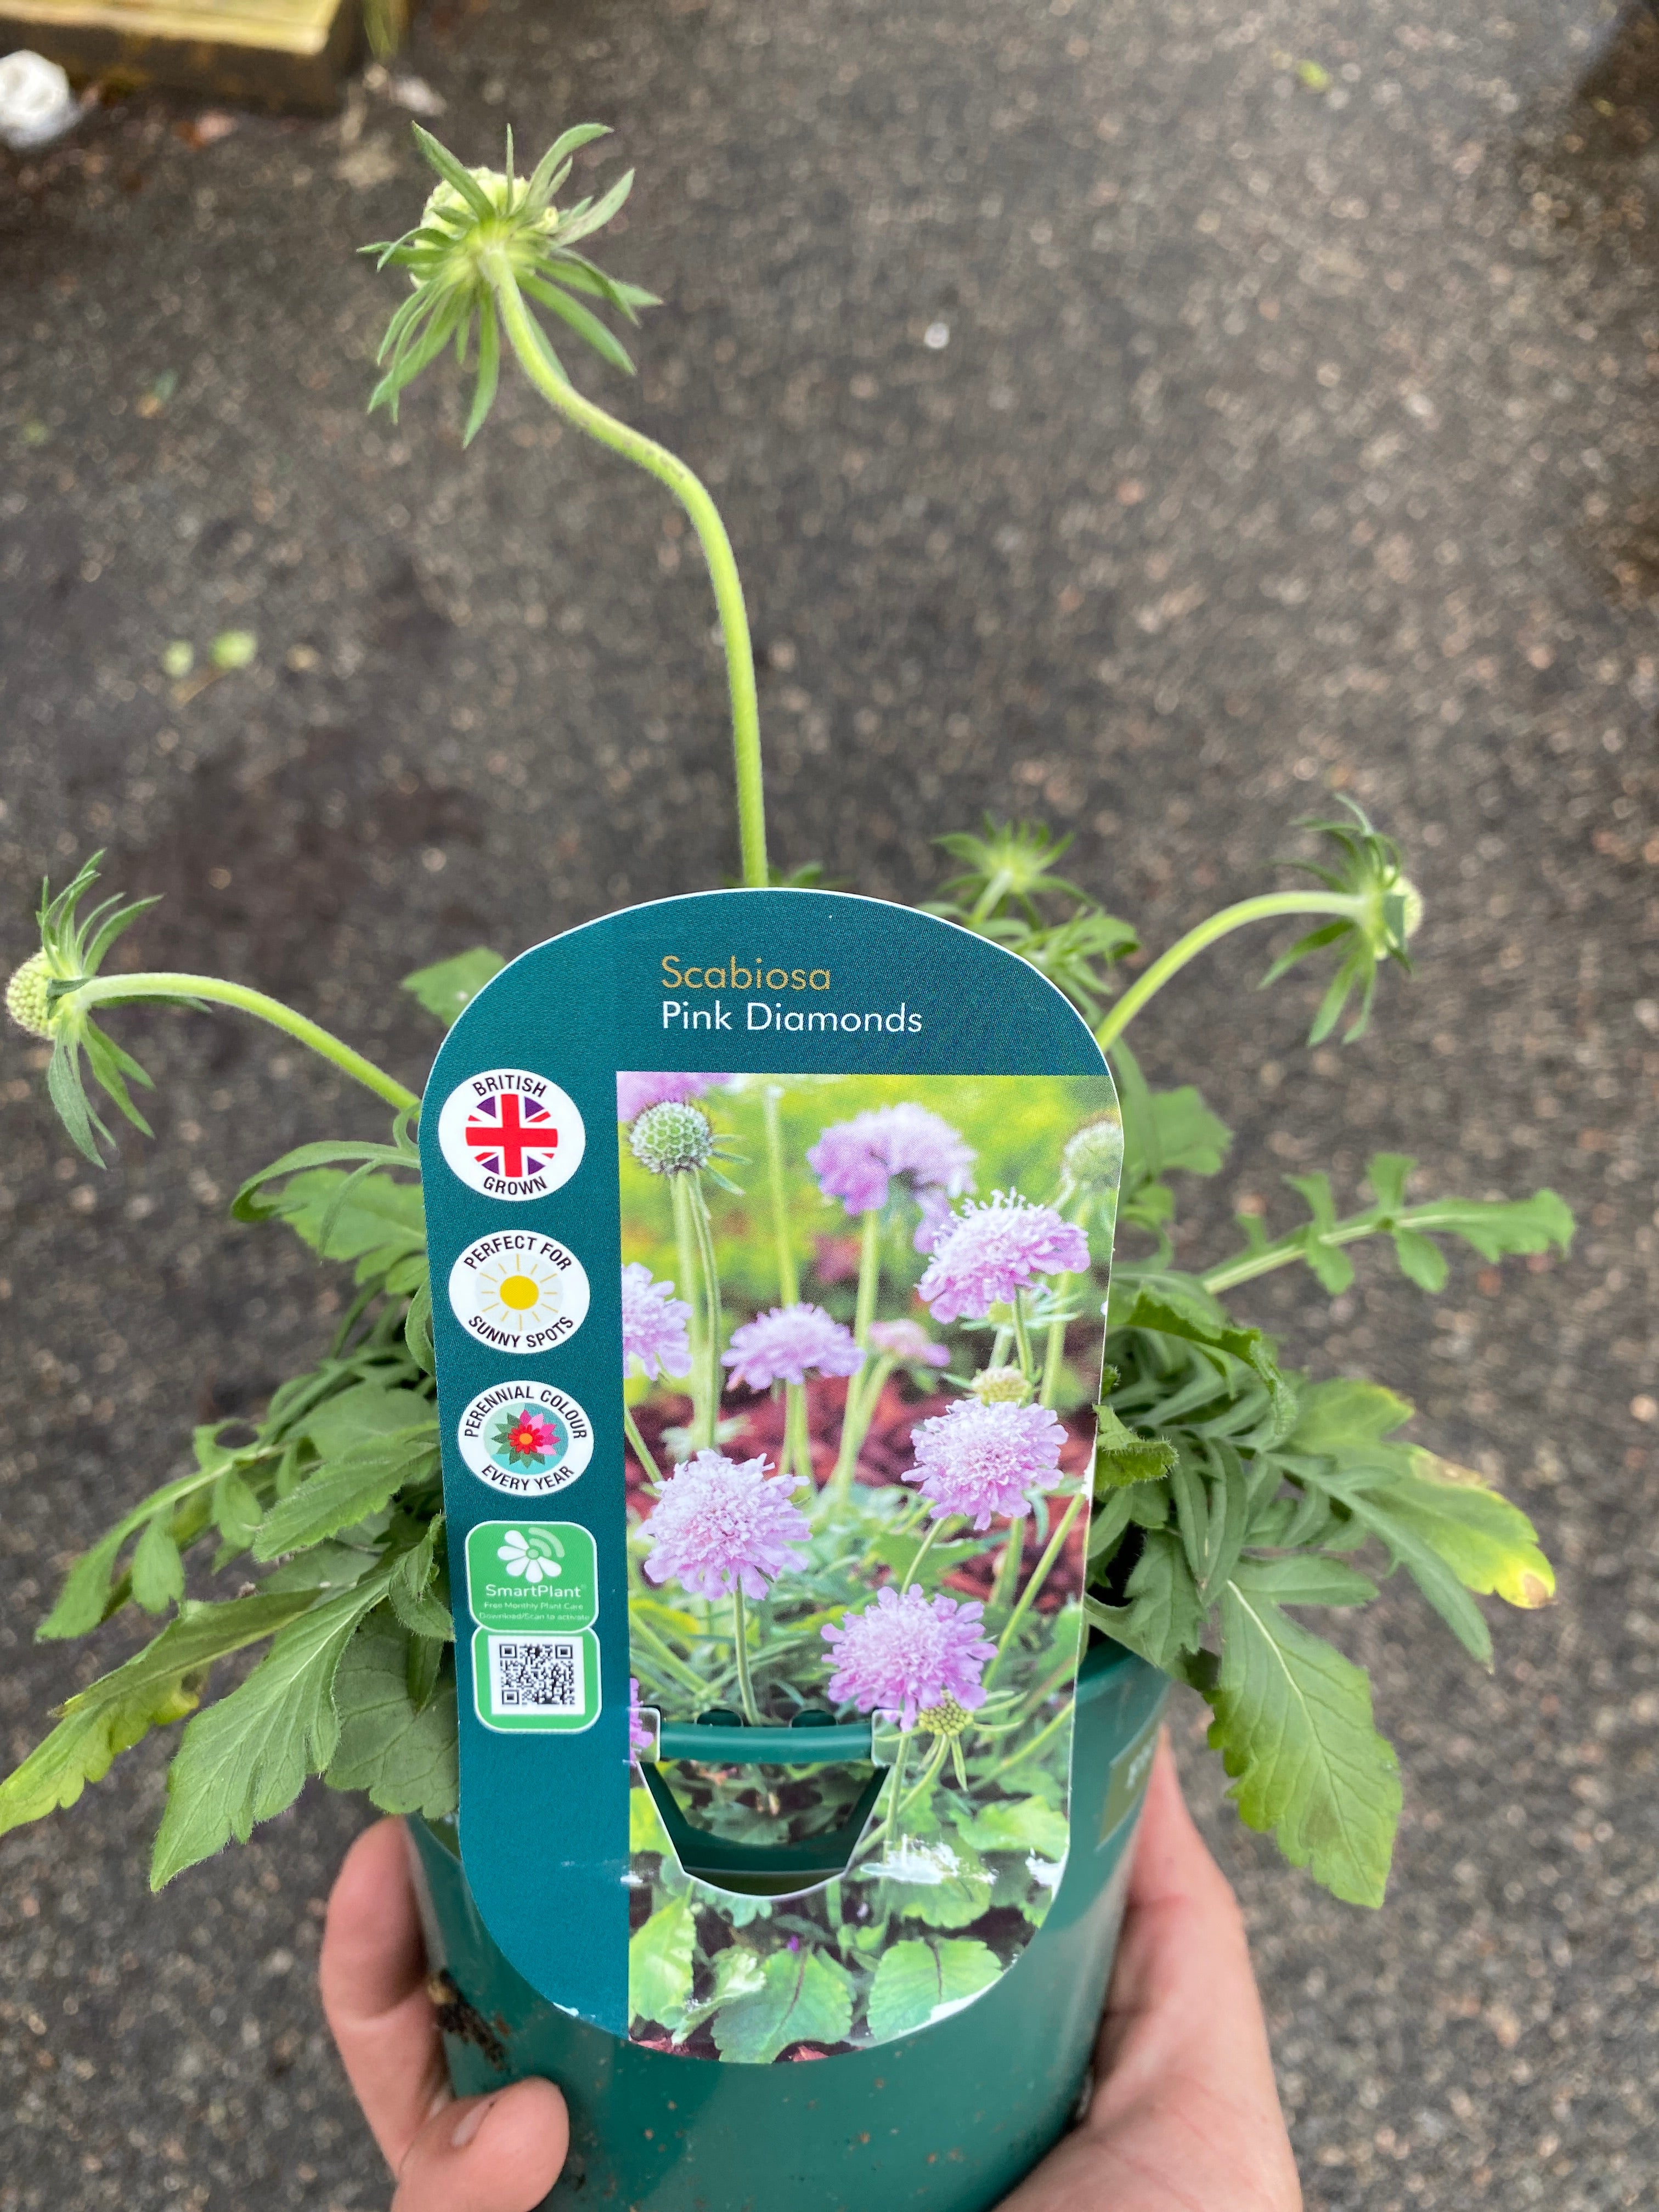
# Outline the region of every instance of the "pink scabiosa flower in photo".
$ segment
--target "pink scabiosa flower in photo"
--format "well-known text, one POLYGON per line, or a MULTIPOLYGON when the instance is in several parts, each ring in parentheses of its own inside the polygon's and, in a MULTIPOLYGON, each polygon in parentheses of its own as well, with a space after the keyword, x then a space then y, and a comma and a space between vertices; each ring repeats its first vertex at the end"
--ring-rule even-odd
POLYGON ((703 1448, 690 1461, 678 1465, 660 1490, 644 1529, 651 1545, 643 1573, 656 1584, 675 1580, 694 1594, 713 1600, 739 1592, 759 1601, 780 1571, 805 1563, 799 1543, 809 1535, 809 1522, 790 1500, 798 1481, 792 1474, 769 1474, 763 1455, 738 1463, 716 1450, 703 1448))
POLYGON ((629 1124, 653 1106, 665 1103, 682 1103, 702 1097, 708 1091, 731 1079, 730 1074, 623 1071, 617 1077, 618 1121, 629 1124))
POLYGON ((956 1129, 937 1115, 912 1102, 869 1110, 825 1129, 806 1156, 825 1196, 840 1199, 849 1215, 880 1210, 887 1203, 892 1181, 900 1180, 921 1203, 924 1218, 916 1249, 929 1249, 921 1239, 948 1211, 947 1200, 973 1189, 971 1170, 975 1155, 956 1129))
POLYGON ((949 1364, 950 1352, 929 1337, 920 1323, 909 1319, 872 1322, 868 1333, 870 1343, 882 1354, 902 1364, 943 1369, 949 1364))
POLYGON ((624 1376, 635 1362, 646 1377, 654 1381, 665 1374, 678 1377, 689 1375, 692 1364, 688 1328, 692 1310, 689 1303, 673 1297, 674 1284, 653 1279, 647 1265, 633 1261, 622 1268, 622 1334, 624 1376))
POLYGON ((969 1518, 976 1533, 985 1531, 995 1516, 1021 1517, 1029 1510, 1029 1492, 1050 1488, 1060 1476, 1060 1454, 1066 1431, 1048 1407, 1000 1401, 982 1403, 969 1396, 954 1402, 945 1414, 923 1420, 914 1428, 915 1468, 904 1477, 933 1501, 931 1518, 936 1521, 957 1514, 969 1518))
POLYGON ((847 1376, 858 1373, 864 1358, 850 1330, 817 1305, 801 1302, 771 1310, 734 1330, 729 1348, 721 1355, 723 1364, 731 1370, 731 1380, 760 1391, 780 1381, 798 1385, 804 1382, 809 1369, 824 1376, 847 1376))
POLYGON ((930 1599, 915 1584, 900 1595, 890 1583, 862 1610, 823 1629, 836 1668, 828 1689, 833 1699, 854 1702, 861 1713, 878 1708, 899 1711, 902 1728, 913 1729, 918 1716, 951 1703, 966 1713, 985 1702, 981 1676, 997 1648, 981 1633, 981 1605, 937 1595, 930 1599))
POLYGON ((969 1202, 939 1232, 917 1292, 939 1323, 948 1324, 961 1316, 983 1317, 994 1304, 1011 1304, 1019 1291, 1032 1287, 1039 1275, 1086 1272, 1090 1264, 1087 1238, 1080 1228, 1066 1221, 1051 1207, 1030 1203, 1015 1193, 995 1192, 988 1203, 969 1202))

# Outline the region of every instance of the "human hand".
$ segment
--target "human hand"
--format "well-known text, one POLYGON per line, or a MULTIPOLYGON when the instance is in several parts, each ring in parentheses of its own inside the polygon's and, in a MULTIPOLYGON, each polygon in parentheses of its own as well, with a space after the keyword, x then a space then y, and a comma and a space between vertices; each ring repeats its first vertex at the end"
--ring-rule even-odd
MULTIPOLYGON (((1266 2033, 1237 1901, 1187 1813, 1167 1741, 1158 1748, 1136 1845, 1125 1921, 1097 2051, 1098 2084, 1085 2120, 1007 2200, 1001 2212, 1300 2212, 1301 2193, 1275 2088, 1266 2033)), ((320 1967, 324 2007, 350 2080, 398 2182, 392 2212, 532 2212, 561 2170, 568 2142, 565 2102, 552 2084, 528 2080, 492 2096, 456 2100, 448 2091, 440 2039, 426 1992, 424 1952, 400 1823, 386 1820, 366 1832, 349 1851, 331 1899, 320 1967)))
POLYGON ((1301 2212, 1302 2194, 1276 2089, 1266 2029, 1237 1902, 1186 1809, 1166 1734, 1157 1753, 1134 1850, 1124 1924, 1097 2052, 1097 2084, 1084 2120, 1004 2203, 1000 2212, 1301 2212))
POLYGON ((396 2180, 392 2212, 532 2212, 550 2190, 564 2163, 568 2141, 568 2114, 561 2091, 544 2080, 525 2080, 493 2094, 456 2100, 449 2087, 441 2038, 426 1988, 427 1964, 402 1822, 386 1819, 358 1837, 346 1857, 331 1897, 319 1969, 324 2008, 353 2089, 396 2180))

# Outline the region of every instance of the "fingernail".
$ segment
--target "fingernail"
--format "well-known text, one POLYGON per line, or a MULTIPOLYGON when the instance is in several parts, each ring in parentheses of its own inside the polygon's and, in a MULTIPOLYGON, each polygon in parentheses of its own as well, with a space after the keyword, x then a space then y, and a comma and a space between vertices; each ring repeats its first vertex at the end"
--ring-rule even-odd
POLYGON ((487 2097, 471 2104, 458 2122, 452 2134, 451 2145, 453 2149, 459 2150, 470 2144, 478 2133, 495 2100, 494 2097, 487 2097))

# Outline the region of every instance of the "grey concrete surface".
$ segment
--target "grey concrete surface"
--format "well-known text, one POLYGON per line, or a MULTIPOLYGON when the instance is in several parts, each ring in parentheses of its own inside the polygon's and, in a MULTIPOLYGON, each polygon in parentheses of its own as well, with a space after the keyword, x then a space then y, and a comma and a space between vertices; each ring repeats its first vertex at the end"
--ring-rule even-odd
MULTIPOLYGON (((621 407, 702 468, 725 503, 762 640, 775 846, 906 898, 939 880, 928 839, 989 809, 1040 812, 1076 831, 1075 869, 1160 945, 1218 901, 1264 884, 1297 815, 1350 792, 1406 843, 1428 905, 1415 980, 1390 979, 1370 1040, 1307 1054, 1308 986, 1251 995, 1268 945, 1235 939, 1158 1001, 1135 1037, 1154 1074, 1197 1079, 1239 1132, 1229 1170, 1190 1206, 1189 1256, 1224 1250, 1231 1206, 1319 1164, 1351 1186, 1374 1146, 1419 1154, 1427 1189, 1561 1188, 1583 1224, 1567 1263, 1458 1264, 1436 1305, 1370 1255, 1335 1305, 1288 1273, 1239 1297, 1316 1372, 1372 1372, 1418 1401, 1424 1437, 1506 1480, 1562 1565, 1559 1607, 1499 1620, 1497 1671, 1483 1678, 1405 1590, 1346 1627, 1405 1764, 1407 1808, 1389 1901, 1373 1917, 1332 1904, 1232 1820, 1191 1711, 1178 1724, 1191 1790, 1247 1908, 1309 2202, 1333 2212, 1651 2204, 1659 2190, 1654 1928, 1659 1898, 1659 1601, 1652 1321, 1659 1014, 1659 60, 1650 21, 1571 0, 1503 4, 929 0, 616 0, 441 4, 406 56, 449 104, 439 127, 469 160, 595 115, 641 179, 609 264, 663 293, 621 407)), ((351 251, 409 222, 424 189, 402 112, 376 92, 331 124, 246 118, 216 143, 191 143, 189 107, 135 100, 0 177, 0 834, 5 964, 28 951, 30 878, 107 844, 114 883, 167 896, 142 938, 154 963, 210 966, 291 996, 417 1081, 432 1040, 392 988, 408 967, 486 938, 510 949, 617 902, 709 884, 732 869, 720 674, 702 570, 659 494, 558 429, 514 386, 470 453, 453 377, 433 375, 393 427, 362 416, 370 353, 392 294, 351 251), (158 671, 164 644, 253 628, 258 663, 185 700, 158 671)), ((381 2205, 389 2190, 324 2041, 311 1984, 321 1899, 361 1808, 315 1790, 242 1850, 150 1898, 143 1872, 164 1764, 151 1743, 52 1823, 0 1843, 0 2197, 4 2212, 381 2205)), ((282 1237, 226 1223, 237 1180, 285 1145, 375 1115, 234 1021, 160 1014, 123 1021, 159 1076, 158 1139, 94 1176, 54 1128, 24 1041, 0 1045, 3 1747, 21 1753, 56 1699, 109 1657, 30 1643, 63 1561, 176 1461, 203 1410, 246 1408, 315 1347, 335 1291, 282 1237)))

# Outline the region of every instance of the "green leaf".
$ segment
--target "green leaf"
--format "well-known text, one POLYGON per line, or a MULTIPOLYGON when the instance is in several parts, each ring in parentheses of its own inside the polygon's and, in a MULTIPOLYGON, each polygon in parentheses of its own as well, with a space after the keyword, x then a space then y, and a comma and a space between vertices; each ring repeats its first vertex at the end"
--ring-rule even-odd
POLYGON ((1066 1817, 1055 1808, 1033 1796, 1023 1798, 992 1801, 966 1820, 957 1821, 959 1831, 977 1850, 1035 1852, 1053 1862, 1065 1859, 1069 1848, 1069 1826, 1066 1817))
POLYGON ((264 1594, 219 1604, 185 1604, 173 1621, 130 1661, 65 1702, 58 1725, 0 1786, 0 1833, 77 1801, 86 1783, 101 1779, 117 1754, 137 1742, 151 1727, 179 1720, 195 1709, 211 1662, 280 1631, 313 1605, 315 1594, 310 1590, 282 1595, 264 1594))
POLYGON ((1443 1289, 1449 1275, 1449 1265, 1442 1251, 1431 1239, 1413 1230, 1395 1228, 1391 1235, 1397 1261, 1402 1273, 1416 1286, 1434 1296, 1443 1289))
POLYGON ((385 1564, 356 1588, 322 1601, 277 1632, 270 1650, 243 1683, 190 1722, 167 1775, 167 1801, 152 1857, 150 1884, 157 1890, 185 1868, 214 1854, 232 1837, 246 1842, 255 1825, 284 1809, 297 1796, 307 1775, 325 1771, 337 1747, 340 1729, 331 1695, 336 1671, 360 1620, 384 1596, 391 1569, 385 1564))
POLYGON ((867 2012, 872 2035, 882 2042, 906 2035, 963 2008, 1000 1977, 1002 1969, 994 1952, 977 1939, 942 1939, 929 1941, 910 1938, 889 1946, 881 1957, 870 1991, 867 2012))
POLYGON ((1309 1552, 1277 1559, 1240 1559, 1231 1578, 1247 1596, 1265 1598, 1279 1604, 1344 1607, 1369 1602, 1379 1595, 1376 1583, 1340 1561, 1309 1552))
POLYGON ((629 1940, 629 1984, 630 2012, 634 2017, 673 2028, 691 1996, 696 1934, 692 1908, 684 1898, 674 1898, 659 1905, 629 1940))
POLYGON ((386 1174, 372 1173, 345 1191, 348 1177, 337 1170, 321 1166, 295 1174, 280 1191, 260 1201, 264 1217, 283 1218, 310 1247, 325 1259, 358 1261, 355 1279, 362 1285, 387 1273, 398 1261, 424 1253, 425 1236, 422 1194, 418 1185, 394 1182, 386 1174))
POLYGON ((162 1511, 149 1521, 135 1550, 131 1569, 133 1598, 144 1611, 154 1613, 163 1611, 184 1595, 185 1583, 182 1561, 171 1532, 171 1514, 162 1511))
POLYGON ((1239 1326, 1194 1278, 1166 1273, 1121 1278, 1114 1286, 1109 1315, 1111 1328, 1144 1328, 1194 1343, 1209 1356, 1218 1374, 1226 1376, 1226 1360, 1238 1360, 1267 1388, 1274 1414, 1273 1432, 1262 1441, 1274 1443, 1290 1431, 1297 1417, 1297 1395, 1295 1384, 1278 1366, 1274 1340, 1258 1329, 1239 1326))
POLYGON ((112 1595, 115 1563, 131 1529, 124 1520, 78 1559, 68 1572, 55 1605, 34 1632, 38 1640, 67 1639, 85 1635, 101 1623, 112 1595))
POLYGON ((404 978, 399 988, 410 993, 424 1010, 448 1028, 483 986, 507 964, 504 957, 489 948, 478 946, 420 969, 404 978))
POLYGON ((429 1419, 393 1436, 367 1442, 330 1460, 265 1515, 251 1546, 255 1560, 270 1560, 351 1527, 385 1505, 405 1483, 431 1479, 439 1470, 436 1423, 429 1419))
POLYGON ((1197 1648, 1205 1617, 1205 1608, 1180 1535, 1166 1528, 1146 1530, 1142 1550, 1127 1583, 1127 1607, 1112 1609, 1118 1618, 1109 1632, 1156 1667, 1174 1673, 1182 1653, 1197 1648))
POLYGON ((410 1429, 434 1424, 433 1400, 417 1392, 367 1380, 324 1400, 299 1424, 324 1459, 372 1443, 405 1438, 410 1429))
POLYGON ((1346 1901, 1375 1906, 1382 1902, 1402 1798, 1394 1750, 1374 1729, 1370 1685, 1364 1674, 1322 1639, 1304 1630, 1269 1601, 1251 1595, 1230 1579, 1221 1598, 1222 1643, 1218 1680, 1206 1693, 1214 1715, 1209 1741, 1222 1752, 1241 1816, 1249 1826, 1274 1834, 1285 1856, 1346 1901))
POLYGON ((392 1607, 404 1624, 416 1637, 442 1641, 453 1641, 453 1620, 444 1592, 437 1586, 446 1582, 437 1548, 442 1539, 444 1519, 440 1516, 428 1523, 421 1542, 404 1554, 392 1577, 389 1594, 392 1607))
POLYGON ((379 1810, 393 1814, 419 1813, 430 1820, 454 1814, 458 1804, 457 1714, 453 1678, 418 1706, 408 1686, 410 1648, 429 1649, 441 1656, 441 1648, 411 1638, 384 1608, 378 1607, 357 1627, 341 1659, 333 1682, 333 1701, 339 1724, 338 1742, 324 1778, 335 1789, 364 1790, 379 1810))
POLYGON ((1167 1439, 1141 1437, 1126 1426, 1109 1406, 1103 1404, 1099 1410, 1095 1464, 1095 1492, 1154 1480, 1168 1474, 1176 1461, 1176 1446, 1167 1439))
POLYGON ((799 1952, 776 1951, 764 1959, 763 1987, 725 2004, 714 2018, 713 2033, 722 2057, 730 2063, 770 2063, 793 2042, 833 2044, 844 2040, 851 2026, 853 2008, 852 1983, 832 1960, 805 1946, 799 1952))
POLYGON ((1340 1378, 1305 1387, 1301 1394, 1296 1423, 1285 1443, 1286 1450, 1295 1453, 1330 1455, 1345 1463, 1358 1456, 1382 1466, 1392 1464, 1391 1455, 1401 1449, 1383 1444, 1385 1437, 1413 1418, 1415 1408, 1382 1385, 1359 1379, 1340 1378))

